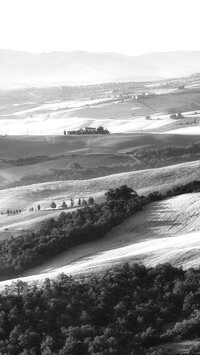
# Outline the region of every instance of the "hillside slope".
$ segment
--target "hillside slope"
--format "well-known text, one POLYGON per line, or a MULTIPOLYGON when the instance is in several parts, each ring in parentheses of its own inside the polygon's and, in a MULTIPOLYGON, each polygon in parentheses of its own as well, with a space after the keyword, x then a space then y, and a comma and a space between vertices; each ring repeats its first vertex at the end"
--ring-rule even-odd
POLYGON ((54 182, 41 183, 0 190, 0 212, 6 210, 7 208, 28 210, 31 207, 36 207, 39 203, 42 209, 48 207, 52 201, 52 200, 59 204, 64 200, 69 200, 70 197, 77 198, 81 197, 86 198, 92 195, 93 197, 97 198, 102 197, 105 192, 110 188, 115 188, 125 184, 143 194, 158 190, 166 190, 175 185, 191 181, 199 178, 200 176, 199 170, 200 166, 200 161, 189 162, 155 169, 149 169, 111 175, 103 177, 86 180, 54 181, 54 182))
POLYGON ((9 238, 11 235, 16 236, 20 234, 22 230, 26 230, 31 228, 40 221, 47 218, 59 215, 61 211, 57 209, 53 211, 48 209, 53 200, 58 207, 64 200, 70 207, 70 198, 72 197, 77 205, 78 198, 88 198, 93 195, 96 202, 101 201, 104 197, 104 193, 110 188, 117 187, 125 184, 136 190, 141 194, 147 194, 153 191, 165 191, 176 185, 190 182, 193 180, 199 179, 200 175, 199 171, 200 165, 200 161, 195 161, 173 165, 161 168, 143 170, 117 174, 86 180, 55 181, 55 182, 42 183, 0 190, 0 239, 9 238), (7 214, 7 210, 13 211, 21 209, 22 213, 14 213, 7 214), (37 208, 39 204, 41 208, 39 212, 37 208), (35 211, 30 211, 33 207, 35 211))
MULTIPOLYGON (((144 208, 144 210, 129 218, 119 226, 115 227, 102 239, 75 247, 60 255, 51 259, 40 266, 27 271, 22 279, 24 281, 43 280, 47 277, 54 277, 63 272, 70 274, 86 274, 92 271, 100 271, 104 268, 122 261, 141 262, 147 265, 154 265, 164 262, 169 262, 177 266, 182 266, 185 268, 200 266, 200 243, 199 239, 200 223, 200 193, 193 193, 191 194, 186 194, 150 204, 144 208)), ((0 283, 0 287, 12 282, 12 280, 8 280, 0 283)))

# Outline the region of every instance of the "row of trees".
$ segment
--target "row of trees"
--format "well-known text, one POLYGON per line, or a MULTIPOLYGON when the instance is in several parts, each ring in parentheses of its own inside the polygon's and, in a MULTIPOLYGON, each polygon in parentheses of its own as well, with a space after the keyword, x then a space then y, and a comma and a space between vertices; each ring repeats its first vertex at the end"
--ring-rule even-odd
MULTIPOLYGON (((94 204, 94 199, 93 197, 89 197, 89 199, 87 200, 83 198, 82 199, 80 198, 78 199, 77 206, 85 206, 90 205, 90 206, 94 204)), ((62 209, 66 209, 70 207, 71 207, 71 208, 75 206, 75 203, 73 198, 70 198, 70 206, 68 206, 64 200, 61 205, 61 206, 58 207, 62 209)), ((51 208, 53 209, 57 208, 57 206, 55 202, 53 200, 50 205, 51 208)))
POLYGON ((41 205, 37 205, 37 207, 35 208, 33 207, 29 208, 30 213, 31 212, 36 211, 40 211, 41 209, 41 205))
POLYGON ((7 209, 4 213, 2 210, 1 215, 10 215, 17 214, 22 212, 22 210, 20 209, 13 210, 7 209))
MULTIPOLYGON (((88 200, 87 200, 83 198, 82 199, 80 198, 78 199, 77 206, 82 206, 93 205, 94 203, 94 199, 93 197, 89 197, 88 200)), ((74 207, 75 206, 75 202, 73 198, 70 198, 70 205, 68 206, 64 200, 62 203, 59 207, 59 209, 66 209, 70 207, 74 207)), ((37 205, 37 207, 35 208, 33 207, 29 208, 30 213, 31 212, 36 211, 40 211, 41 209, 41 205, 37 205)), ((57 206, 55 202, 53 200, 50 205, 50 208, 55 209, 57 208, 57 206)), ((11 213, 19 213, 14 211, 14 212, 11 213)), ((20 210, 18 211, 20 212, 22 211, 20 210)), ((8 211, 7 214, 9 214, 8 211)), ((19 210, 15 210, 17 211, 19 210)), ((1 214, 3 214, 2 212, 1 214)))
MULTIPOLYGON (((175 268, 168 264, 148 268, 142 265, 131 265, 125 264, 85 279, 73 280, 72 278, 62 274, 55 280, 46 279, 42 286, 35 284, 29 284, 19 281, 5 288, 4 292, 0 294, 0 354, 5 355, 114 355, 165 355, 170 353, 161 345, 169 341, 199 338, 200 326, 200 271, 192 269, 184 271, 180 268, 175 268)), ((190 350, 187 354, 199 354, 197 347, 190 350)))

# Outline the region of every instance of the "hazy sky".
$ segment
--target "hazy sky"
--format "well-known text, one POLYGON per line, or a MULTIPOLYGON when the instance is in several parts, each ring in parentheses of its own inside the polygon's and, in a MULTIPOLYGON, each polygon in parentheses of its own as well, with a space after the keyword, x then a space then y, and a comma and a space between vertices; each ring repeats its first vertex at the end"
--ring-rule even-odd
POLYGON ((90 51, 107 51, 135 55, 149 52, 179 50, 200 50, 200 0, 0 0, 0 48, 7 48, 37 52, 85 50, 90 51))

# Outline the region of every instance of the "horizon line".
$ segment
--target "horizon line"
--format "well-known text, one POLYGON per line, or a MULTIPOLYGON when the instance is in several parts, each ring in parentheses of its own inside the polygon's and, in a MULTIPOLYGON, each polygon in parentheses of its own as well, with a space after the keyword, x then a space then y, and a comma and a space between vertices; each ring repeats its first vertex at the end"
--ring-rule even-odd
POLYGON ((155 51, 142 53, 136 54, 127 54, 119 52, 109 51, 93 51, 80 49, 68 51, 64 50, 60 50, 42 51, 34 51, 18 49, 6 48, 1 48, 0 46, 0 51, 6 51, 23 53, 30 54, 36 54, 34 55, 41 54, 46 54, 61 53, 66 54, 75 53, 79 53, 98 54, 108 54, 125 56, 130 57, 135 57, 148 55, 159 54, 182 53, 186 53, 193 52, 191 53, 200 52, 200 49, 190 50, 183 49, 164 51, 155 51))

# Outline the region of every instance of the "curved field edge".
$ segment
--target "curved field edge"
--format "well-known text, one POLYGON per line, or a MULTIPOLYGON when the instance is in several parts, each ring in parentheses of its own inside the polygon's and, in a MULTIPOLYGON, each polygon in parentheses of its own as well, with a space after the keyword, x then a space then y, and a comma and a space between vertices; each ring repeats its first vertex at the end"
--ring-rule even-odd
POLYGON ((79 180, 61 181, 42 183, 22 187, 18 187, 2 190, 0 192, 0 211, 16 206, 16 208, 27 210, 31 207, 36 207, 38 203, 40 204, 42 209, 47 208, 53 200, 58 203, 67 200, 71 197, 76 198, 82 197, 83 198, 88 197, 91 195, 96 198, 102 197, 108 189, 118 187, 122 185, 126 185, 135 189, 141 194, 146 194, 158 190, 162 192, 179 184, 183 184, 200 178, 199 167, 200 169, 200 161, 198 161, 183 163, 155 169, 149 169, 125 173, 115 174, 88 180, 79 180))
MULTIPOLYGON (((200 193, 193 193, 178 196, 161 201, 152 203, 144 208, 144 210, 129 218, 119 226, 113 228, 103 239, 77 246, 51 259, 39 266, 29 270, 20 279, 24 281, 35 281, 42 282, 46 277, 53 278, 62 272, 73 275, 82 274, 87 274, 94 271, 99 272, 106 268, 125 261, 134 262, 141 262, 149 266, 153 266, 163 262, 169 262, 176 266, 182 266, 186 269, 192 267, 200 267, 200 241, 199 237, 200 221, 200 193)), ((0 287, 10 284, 14 280, 8 280, 0 282, 0 287)))
POLYGON ((198 257, 198 249, 200 249, 199 233, 200 227, 200 193, 192 193, 169 198, 162 201, 154 202, 144 207, 145 208, 127 219, 118 226, 112 228, 103 239, 98 240, 78 246, 49 260, 42 265, 26 272, 26 276, 35 273, 52 272, 65 267, 73 272, 77 272, 80 268, 90 269, 94 266, 99 268, 101 265, 108 264, 125 259, 133 257, 139 258, 142 262, 147 263, 154 264, 162 262, 163 254, 163 250, 165 250, 165 256, 166 260, 178 266, 185 265, 186 267, 193 266, 192 262, 197 262, 200 266, 200 254, 198 257), (194 250, 197 252, 192 256, 196 259, 192 261, 189 257, 189 253, 194 250), (182 260, 177 256, 188 253, 188 257, 182 260))

